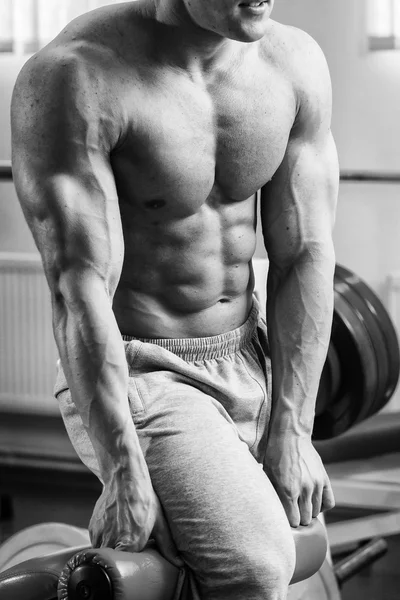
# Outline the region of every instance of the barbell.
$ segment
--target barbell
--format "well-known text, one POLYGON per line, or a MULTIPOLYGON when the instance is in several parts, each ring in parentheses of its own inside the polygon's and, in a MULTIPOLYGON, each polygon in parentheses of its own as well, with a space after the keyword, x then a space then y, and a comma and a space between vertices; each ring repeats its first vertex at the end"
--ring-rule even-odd
MULTIPOLYGON (((341 171, 340 176, 340 181, 353 182, 384 183, 400 183, 400 173, 388 171, 384 172, 374 171, 341 171)), ((0 180, 12 180, 12 168, 10 160, 0 160, 0 180)))

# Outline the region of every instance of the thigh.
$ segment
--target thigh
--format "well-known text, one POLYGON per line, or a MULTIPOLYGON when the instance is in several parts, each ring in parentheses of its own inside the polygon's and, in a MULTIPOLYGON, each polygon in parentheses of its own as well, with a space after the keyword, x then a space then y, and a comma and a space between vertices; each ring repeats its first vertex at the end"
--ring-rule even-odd
POLYGON ((201 591, 207 597, 208 591, 220 586, 226 587, 228 581, 237 591, 241 575, 239 565, 245 570, 246 556, 267 556, 269 551, 285 555, 292 538, 287 518, 275 491, 260 465, 251 454, 247 444, 241 440, 234 424, 224 416, 215 400, 198 390, 185 385, 178 385, 167 391, 156 401, 145 398, 146 416, 138 421, 137 430, 155 490, 160 499, 179 551, 194 574, 201 591))
MULTIPOLYGON (((218 401, 183 381, 172 371, 159 372, 152 385, 141 385, 140 374, 129 379, 129 400, 133 419, 155 490, 160 499, 179 551, 194 575, 202 597, 212 597, 212 589, 226 589, 224 598, 241 597, 242 576, 255 566, 244 564, 249 557, 263 557, 262 569, 273 554, 283 557, 289 553, 289 560, 293 560, 294 550, 292 535, 283 508, 271 483, 241 437, 235 424, 218 401)), ((100 479, 98 466, 93 447, 68 390, 64 390, 57 394, 65 425, 73 446, 81 459, 100 479)))

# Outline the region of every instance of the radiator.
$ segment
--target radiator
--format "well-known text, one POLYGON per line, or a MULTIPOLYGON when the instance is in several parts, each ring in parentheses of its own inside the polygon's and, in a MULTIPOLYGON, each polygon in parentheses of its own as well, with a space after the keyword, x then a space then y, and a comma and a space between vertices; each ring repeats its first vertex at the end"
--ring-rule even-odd
MULTIPOLYGON (((12 253, 0 253, 0 409, 7 409, 45 413, 58 413, 57 404, 53 397, 53 391, 58 355, 52 332, 50 296, 39 255, 12 253)), ((387 281, 387 307, 396 329, 400 333, 400 271, 389 275, 387 281)), ((254 259, 255 285, 263 313, 265 305, 265 285, 269 261, 265 259, 254 259)), ((399 387, 385 410, 400 410, 400 389, 399 387)))
POLYGON ((48 289, 39 255, 11 253, 0 253, 0 409, 40 413, 58 413, 58 407, 53 395, 58 354, 52 332, 50 293, 48 289))
MULTIPOLYGON (((0 252, 0 410, 8 410, 49 414, 59 413, 53 393, 58 355, 52 331, 50 295, 39 255, 0 252)), ((263 310, 265 305, 265 286, 268 263, 265 259, 256 259, 254 269, 259 298, 263 310)))

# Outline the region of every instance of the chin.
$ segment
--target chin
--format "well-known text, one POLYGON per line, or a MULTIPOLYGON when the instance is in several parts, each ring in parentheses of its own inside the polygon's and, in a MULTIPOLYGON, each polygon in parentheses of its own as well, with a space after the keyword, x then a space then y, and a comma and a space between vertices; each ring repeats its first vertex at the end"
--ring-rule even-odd
POLYGON ((247 31, 243 32, 232 39, 234 39, 237 41, 244 43, 250 43, 258 41, 264 37, 266 33, 265 28, 262 32, 258 31, 253 31, 251 32, 247 31))
POLYGON ((271 6, 269 6, 262 16, 261 18, 246 18, 238 11, 229 22, 229 29, 225 36, 229 38, 245 43, 249 43, 257 41, 263 38, 267 33, 270 23, 271 6))
POLYGON ((232 30, 225 36, 238 42, 248 43, 255 42, 261 39, 266 35, 267 31, 267 23, 254 25, 250 27, 248 26, 244 27, 243 25, 232 30))

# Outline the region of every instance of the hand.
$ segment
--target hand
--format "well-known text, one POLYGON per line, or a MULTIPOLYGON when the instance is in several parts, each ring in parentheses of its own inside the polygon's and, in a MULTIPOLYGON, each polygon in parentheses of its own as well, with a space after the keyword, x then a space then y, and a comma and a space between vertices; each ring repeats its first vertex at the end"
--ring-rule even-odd
POLYGON ((139 484, 133 478, 126 475, 114 475, 104 486, 102 493, 96 503, 89 525, 89 533, 93 547, 109 547, 119 550, 133 552, 139 552, 143 550, 150 537, 154 538, 159 551, 166 560, 178 567, 182 567, 184 563, 179 556, 159 500, 152 486, 149 478, 139 484))
POLYGON ((320 512, 333 508, 335 504, 332 489, 326 472, 319 455, 313 446, 310 438, 293 436, 283 438, 275 444, 270 441, 264 460, 264 470, 274 486, 281 500, 291 526, 296 527, 310 524, 312 518, 317 517, 320 512))

